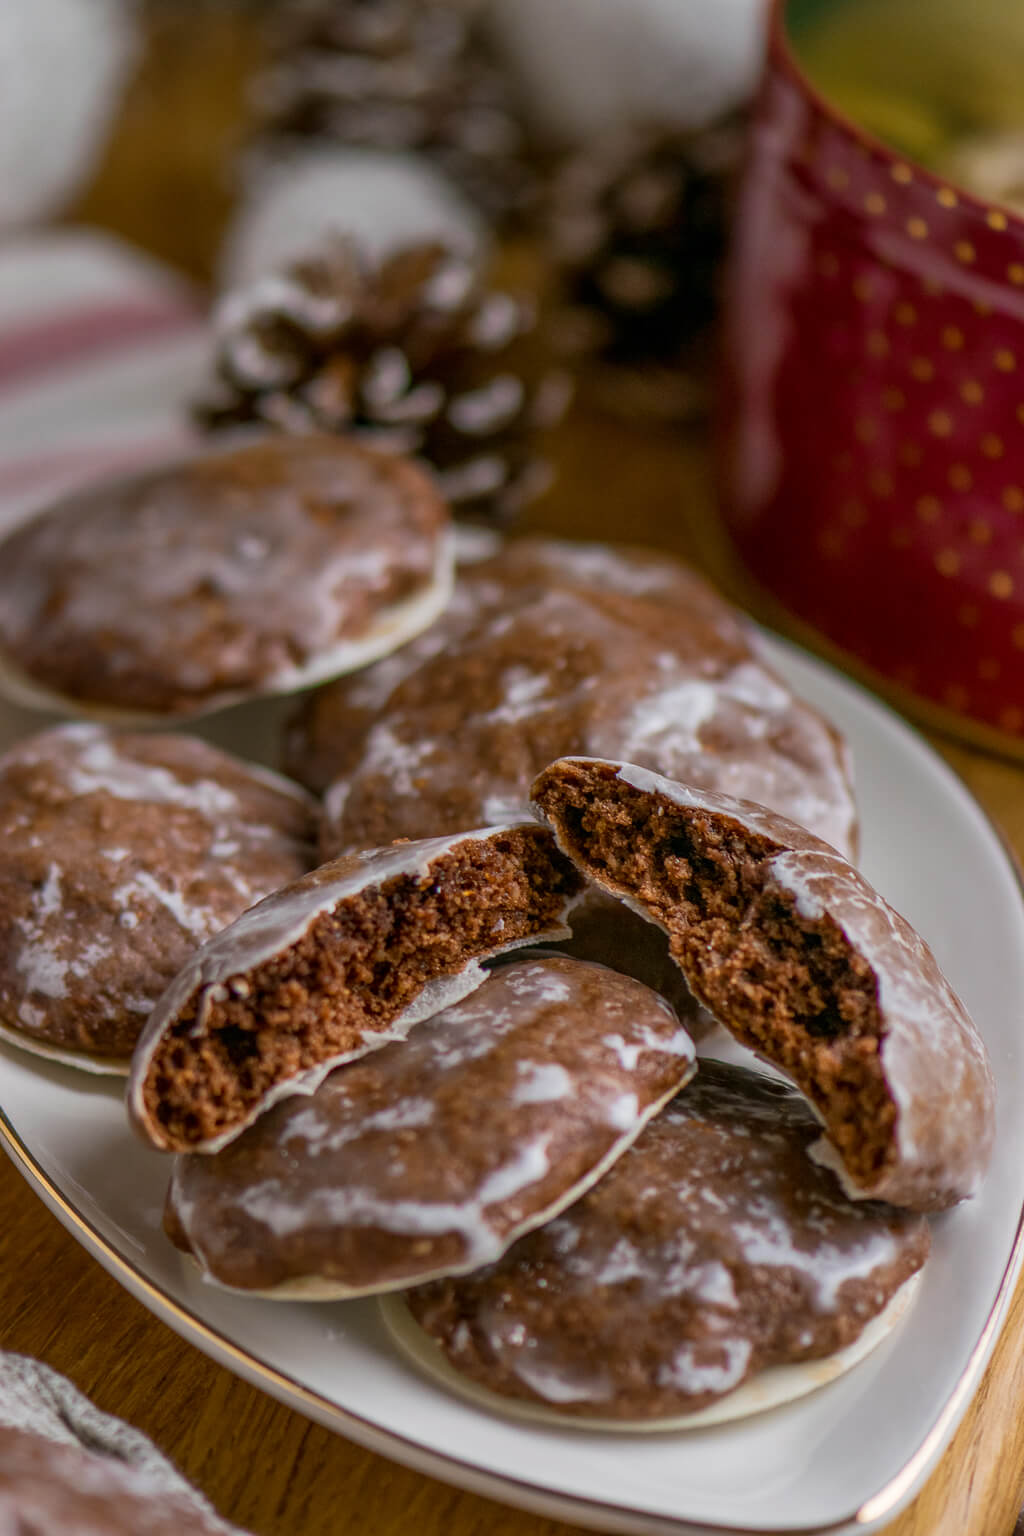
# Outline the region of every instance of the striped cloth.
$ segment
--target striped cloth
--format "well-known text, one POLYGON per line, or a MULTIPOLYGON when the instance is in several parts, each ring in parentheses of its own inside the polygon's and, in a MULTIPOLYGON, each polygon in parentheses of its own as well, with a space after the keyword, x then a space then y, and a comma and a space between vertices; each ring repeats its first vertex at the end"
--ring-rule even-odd
POLYGON ((208 348, 201 310, 190 288, 169 270, 116 239, 88 229, 56 229, 28 234, 0 243, 0 534, 34 507, 82 483, 178 455, 194 443, 184 406, 204 374, 208 348))

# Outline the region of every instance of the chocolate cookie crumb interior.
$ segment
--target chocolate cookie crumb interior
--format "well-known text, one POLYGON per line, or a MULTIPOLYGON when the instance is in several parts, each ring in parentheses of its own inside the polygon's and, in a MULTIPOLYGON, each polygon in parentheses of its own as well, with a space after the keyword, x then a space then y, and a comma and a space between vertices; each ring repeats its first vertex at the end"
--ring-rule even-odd
POLYGON ((144 1086, 146 1110, 163 1129, 168 1145, 185 1148, 217 1136, 243 1120, 273 1085, 358 1046, 367 1030, 385 1030, 430 981, 458 971, 471 959, 558 925, 566 899, 578 886, 578 877, 540 828, 524 827, 481 841, 461 842, 431 867, 429 879, 405 873, 346 898, 337 908, 320 913, 296 943, 247 972, 229 979, 209 1006, 201 1033, 195 1033, 196 1003, 189 1007, 157 1046, 144 1086))
POLYGON ((665 796, 638 790, 600 765, 562 764, 535 786, 536 801, 555 828, 561 845, 583 869, 637 900, 668 932, 671 951, 697 996, 741 1041, 787 1072, 817 1106, 850 1174, 862 1188, 871 1188, 892 1160, 896 1107, 885 1084, 878 1048, 884 1033, 875 974, 831 917, 808 918, 797 912, 795 897, 775 887, 767 867, 780 848, 735 822, 678 805, 665 796))

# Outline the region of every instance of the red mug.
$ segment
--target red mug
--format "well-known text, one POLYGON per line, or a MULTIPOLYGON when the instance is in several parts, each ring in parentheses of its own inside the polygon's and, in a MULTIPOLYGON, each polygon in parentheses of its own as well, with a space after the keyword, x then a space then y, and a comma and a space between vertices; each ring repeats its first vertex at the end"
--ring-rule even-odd
POLYGON ((786 37, 787 0, 774 0, 770 19, 768 55, 739 202, 726 288, 719 474, 721 517, 734 551, 773 612, 789 628, 931 723, 997 748, 1024 754, 1024 219, 944 182, 861 131, 821 97, 803 73, 786 37))

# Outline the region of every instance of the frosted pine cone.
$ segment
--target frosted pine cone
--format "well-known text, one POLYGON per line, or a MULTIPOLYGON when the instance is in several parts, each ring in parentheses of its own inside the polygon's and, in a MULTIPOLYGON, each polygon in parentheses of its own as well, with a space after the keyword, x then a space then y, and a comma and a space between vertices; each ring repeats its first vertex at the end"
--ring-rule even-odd
POLYGON ((551 260, 558 292, 555 326, 567 350, 622 367, 618 383, 640 401, 644 392, 665 402, 665 415, 694 415, 706 401, 708 341, 716 318, 720 270, 726 247, 733 188, 746 126, 734 117, 699 132, 649 131, 578 154, 568 161, 553 185, 548 229, 551 260))
POLYGON ((268 159, 309 140, 427 155, 495 223, 524 215, 535 202, 536 184, 506 80, 472 32, 467 4, 454 0, 291 0, 278 23, 274 57, 256 87, 256 110, 263 127, 257 144, 268 159))
POLYGON ((397 451, 416 454, 432 467, 455 512, 505 522, 548 483, 547 467, 536 455, 536 434, 559 418, 568 398, 564 376, 547 370, 537 381, 524 375, 521 342, 534 326, 533 306, 508 294, 482 289, 472 260, 436 244, 416 245, 370 267, 349 241, 337 236, 315 255, 222 300, 216 319, 216 381, 196 413, 211 430, 255 421, 290 432, 359 430, 397 451))

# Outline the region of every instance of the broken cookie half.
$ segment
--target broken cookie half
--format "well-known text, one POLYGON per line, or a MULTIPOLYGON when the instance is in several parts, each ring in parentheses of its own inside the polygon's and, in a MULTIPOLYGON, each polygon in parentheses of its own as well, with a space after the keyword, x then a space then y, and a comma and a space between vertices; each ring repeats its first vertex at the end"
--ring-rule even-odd
POLYGON ((228 1143, 275 1101, 292 1093, 311 1093, 332 1068, 406 1035, 412 1026, 472 992, 486 978, 480 961, 521 945, 567 934, 564 918, 584 884, 576 869, 556 848, 550 833, 533 822, 519 822, 441 839, 407 843, 337 859, 268 897, 199 949, 157 1003, 134 1053, 128 1091, 129 1115, 142 1136, 159 1149, 210 1152, 228 1143))
POLYGON ((994 1129, 994 1082, 984 1043, 925 942, 838 852, 803 828, 762 807, 673 782, 631 764, 570 757, 551 764, 534 782, 534 804, 568 855, 589 878, 666 931, 674 958, 696 996, 736 1038, 787 1074, 811 1100, 827 1132, 820 1154, 840 1172, 849 1192, 920 1210, 941 1210, 976 1192, 990 1159, 994 1129))

